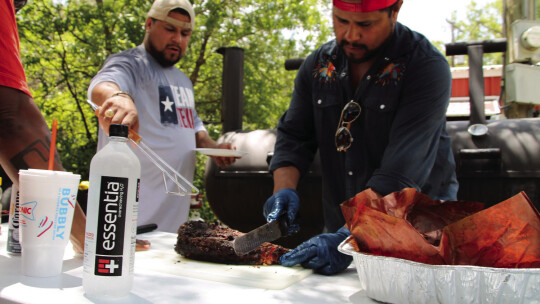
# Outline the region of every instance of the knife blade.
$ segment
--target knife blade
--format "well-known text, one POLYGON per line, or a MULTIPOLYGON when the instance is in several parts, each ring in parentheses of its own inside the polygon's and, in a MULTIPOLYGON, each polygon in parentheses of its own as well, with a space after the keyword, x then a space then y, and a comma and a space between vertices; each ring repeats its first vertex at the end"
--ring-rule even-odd
POLYGON ((250 232, 238 237, 233 240, 233 246, 234 250, 237 255, 243 255, 259 247, 262 243, 266 242, 270 242, 275 240, 283 236, 287 235, 288 225, 286 218, 286 216, 281 216, 275 221, 270 222, 250 231, 250 232))

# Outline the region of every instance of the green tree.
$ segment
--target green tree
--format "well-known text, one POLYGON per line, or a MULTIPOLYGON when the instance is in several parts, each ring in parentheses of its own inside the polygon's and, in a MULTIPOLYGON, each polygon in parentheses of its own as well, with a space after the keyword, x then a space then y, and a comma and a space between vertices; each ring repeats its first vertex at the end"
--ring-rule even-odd
POLYGON ((197 25, 188 54, 180 63, 182 69, 188 73, 195 87, 199 110, 206 121, 221 123, 221 78, 222 56, 215 51, 221 47, 239 47, 245 50, 244 77, 244 111, 243 122, 244 128, 249 130, 275 127, 277 119, 287 106, 292 88, 292 80, 295 75, 285 71, 283 65, 286 58, 304 56, 322 41, 327 39, 330 32, 326 24, 321 22, 322 18, 317 8, 320 4, 316 0, 306 1, 259 1, 209 0, 196 5, 197 25), (304 39, 298 40, 285 37, 286 31, 303 31, 308 33, 304 39))
MULTIPOLYGON (((453 26, 453 37, 455 42, 465 42, 486 40, 490 40, 503 37, 503 30, 502 23, 503 17, 502 0, 495 0, 487 4, 483 7, 479 7, 476 1, 471 0, 467 7, 467 13, 465 19, 458 19, 457 12, 453 12, 451 17, 447 22, 453 26)), ((503 64, 502 53, 487 53, 483 55, 484 65, 503 64)), ((469 65, 466 60, 464 66, 469 65)))
MULTIPOLYGON (((135 45, 132 41, 140 40, 143 34, 141 25, 135 23, 134 14, 125 14, 125 8, 112 1, 105 3, 99 1, 94 4, 84 1, 75 1, 64 4, 54 1, 46 0, 29 3, 17 16, 20 35, 21 52, 28 80, 35 100, 49 124, 55 119, 59 120, 57 146, 65 169, 79 173, 86 179, 88 175, 90 161, 96 150, 97 121, 86 101, 86 91, 90 80, 102 64, 105 58, 110 54, 135 45), (110 24, 102 20, 112 20, 110 24)), ((134 6, 139 7, 143 2, 132 1, 134 6)), ((143 14, 135 8, 134 13, 143 14)))
MULTIPOLYGON (((152 0, 43 0, 30 2, 17 15, 20 36, 21 52, 28 80, 36 102, 50 126, 54 118, 59 121, 57 148, 65 168, 80 174, 87 180, 90 161, 96 150, 97 132, 97 121, 86 101, 86 93, 90 80, 99 70, 109 55, 134 47, 142 42, 144 35, 144 22, 152 0)), ((215 51, 222 47, 239 47, 245 50, 244 77, 244 102, 243 125, 246 130, 273 128, 289 103, 295 73, 286 71, 283 66, 286 59, 305 56, 330 36, 330 25, 321 14, 321 7, 330 5, 325 0, 283 0, 265 1, 243 0, 193 0, 196 16, 196 27, 187 53, 178 65, 190 78, 194 85, 198 113, 206 123, 211 136, 215 139, 221 135, 221 106, 222 56, 215 51)), ((204 192, 203 178, 205 157, 199 156, 195 180, 195 185, 204 192)), ((203 213, 211 216, 208 206, 203 213)))

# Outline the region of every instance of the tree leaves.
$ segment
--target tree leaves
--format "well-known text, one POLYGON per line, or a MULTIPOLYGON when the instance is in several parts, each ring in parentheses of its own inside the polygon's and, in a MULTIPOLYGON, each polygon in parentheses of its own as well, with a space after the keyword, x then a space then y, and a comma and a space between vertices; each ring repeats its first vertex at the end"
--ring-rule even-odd
MULTIPOLYGON (((49 124, 55 119, 59 120, 58 149, 65 169, 80 173, 85 180, 88 176, 89 163, 96 150, 97 132, 97 122, 92 111, 85 101, 89 83, 109 55, 134 47, 142 42, 145 34, 144 25, 151 1, 135 0, 44 0, 30 2, 17 15, 20 36, 21 54, 29 83, 36 102, 49 124)), ((198 113, 205 122, 212 136, 217 139, 221 132, 222 56, 215 51, 222 47, 239 47, 245 50, 244 77, 244 127, 251 130, 275 127, 280 116, 286 109, 291 95, 295 73, 284 70, 285 59, 296 57, 304 57, 323 41, 330 37, 330 26, 320 12, 320 7, 327 1, 317 0, 294 1, 290 0, 266 1, 242 0, 193 0, 196 14, 196 25, 188 51, 178 65, 191 79, 194 85, 198 113), (312 34, 292 36, 285 34, 291 32, 312 34)))
MULTIPOLYGON (((473 0, 471 0, 467 7, 467 13, 465 19, 458 20, 456 12, 453 12, 452 16, 448 23, 454 24, 454 40, 457 42, 461 42, 487 40, 503 37, 502 18, 503 20, 502 0, 495 0, 482 7, 478 7, 477 2, 473 0)), ((486 53, 483 57, 485 65, 502 64, 502 53, 486 53)), ((466 61, 465 66, 468 64, 466 61)))

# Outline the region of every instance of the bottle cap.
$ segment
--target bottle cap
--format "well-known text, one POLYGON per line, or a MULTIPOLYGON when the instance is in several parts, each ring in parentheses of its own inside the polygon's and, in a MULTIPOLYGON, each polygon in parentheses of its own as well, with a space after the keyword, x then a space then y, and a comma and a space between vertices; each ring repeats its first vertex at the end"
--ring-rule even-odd
POLYGON ((109 130, 109 135, 112 136, 126 137, 127 139, 128 135, 129 128, 127 125, 117 124, 111 124, 109 130))

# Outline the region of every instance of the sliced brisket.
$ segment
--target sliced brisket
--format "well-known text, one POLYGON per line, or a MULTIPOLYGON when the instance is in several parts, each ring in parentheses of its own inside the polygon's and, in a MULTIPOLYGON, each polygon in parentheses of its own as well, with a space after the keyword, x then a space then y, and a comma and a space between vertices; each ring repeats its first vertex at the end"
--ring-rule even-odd
POLYGON ((289 251, 288 249, 271 243, 264 243, 258 248, 244 255, 237 256, 233 248, 232 241, 243 233, 215 223, 208 223, 201 221, 189 221, 179 227, 177 242, 175 246, 175 251, 187 258, 196 260, 226 264, 247 265, 267 265, 278 264, 279 257, 289 251))

